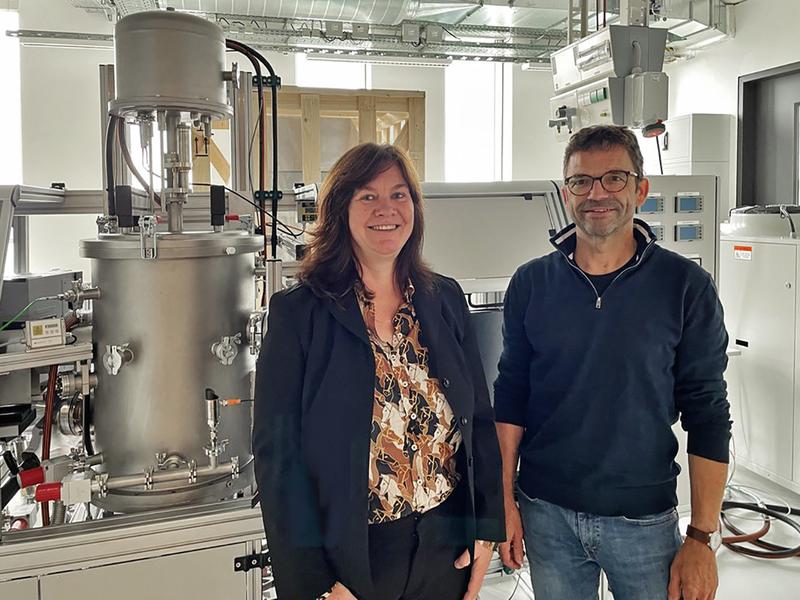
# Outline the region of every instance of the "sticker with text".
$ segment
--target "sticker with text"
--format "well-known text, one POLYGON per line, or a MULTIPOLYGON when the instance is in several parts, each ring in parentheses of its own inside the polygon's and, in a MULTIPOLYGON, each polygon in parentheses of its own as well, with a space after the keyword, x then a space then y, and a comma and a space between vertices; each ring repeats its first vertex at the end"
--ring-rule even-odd
POLYGON ((739 260, 744 260, 748 261, 752 260, 752 246, 735 245, 733 249, 734 251, 734 259, 739 260))

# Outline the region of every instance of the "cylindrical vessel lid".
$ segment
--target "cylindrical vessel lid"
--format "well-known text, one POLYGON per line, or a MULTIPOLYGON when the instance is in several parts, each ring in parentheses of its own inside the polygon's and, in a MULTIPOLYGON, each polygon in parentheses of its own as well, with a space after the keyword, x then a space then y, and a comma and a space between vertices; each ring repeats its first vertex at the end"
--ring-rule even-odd
MULTIPOLYGON (((262 238, 244 233, 234 232, 210 233, 159 233, 156 240, 156 259, 179 259, 235 255, 253 253, 259 250, 263 244, 262 238)), ((80 256, 85 258, 108 259, 141 259, 141 242, 138 234, 107 234, 94 239, 88 239, 80 241, 80 256)))

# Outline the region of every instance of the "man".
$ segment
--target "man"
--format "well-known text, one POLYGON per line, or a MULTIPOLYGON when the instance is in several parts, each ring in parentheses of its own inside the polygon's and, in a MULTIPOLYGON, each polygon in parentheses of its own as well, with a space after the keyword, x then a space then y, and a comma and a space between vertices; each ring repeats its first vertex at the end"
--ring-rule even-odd
POLYGON ((581 130, 571 138, 564 156, 564 198, 574 223, 551 238, 557 251, 519 267, 509 285, 504 306, 504 347, 495 384, 495 410, 502 455, 508 541, 499 548, 505 565, 519 569, 523 558, 523 534, 537 600, 596 600, 601 568, 607 575, 616 600, 713 600, 718 580, 714 551, 719 542, 718 519, 727 471, 730 420, 724 380, 727 340, 720 303, 710 276, 693 262, 656 245, 652 233, 644 222, 634 219, 634 210, 647 198, 649 183, 643 176, 643 159, 635 137, 625 127, 597 126, 581 130), (676 510, 677 442, 670 428, 679 416, 688 436, 692 511, 689 537, 681 541, 676 510), (519 460, 519 470, 517 507, 513 490, 519 460))

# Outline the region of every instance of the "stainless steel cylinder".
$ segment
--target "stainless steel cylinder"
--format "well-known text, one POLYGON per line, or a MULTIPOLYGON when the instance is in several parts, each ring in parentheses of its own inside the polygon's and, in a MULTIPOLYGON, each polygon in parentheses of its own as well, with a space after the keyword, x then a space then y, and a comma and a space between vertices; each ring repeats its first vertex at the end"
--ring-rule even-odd
MULTIPOLYGON (((94 303, 93 339, 96 346, 97 386, 93 400, 97 450, 104 452, 104 467, 110 478, 142 474, 155 466, 155 475, 171 468, 204 467, 211 461, 204 449, 210 439, 204 388, 213 388, 220 397, 250 397, 250 377, 255 359, 246 349, 248 318, 253 309, 253 254, 261 245, 258 237, 237 233, 160 234, 157 239, 157 259, 142 260, 139 235, 109 235, 81 242, 81 255, 92 259, 93 282, 102 289, 102 300, 94 303), (211 352, 222 343, 226 353, 211 352), (125 354, 129 360, 113 360, 125 354)), ((141 486, 112 490, 96 503, 116 512, 130 512, 174 505, 216 501, 252 484, 250 439, 252 402, 220 409, 217 439, 229 441, 227 447, 215 459, 222 465, 237 456, 243 472, 235 481, 229 476, 199 476, 194 484, 184 480, 153 484, 150 491, 141 486)))
POLYGON ((219 26, 197 16, 171 11, 148 11, 131 14, 121 19, 115 27, 116 97, 110 104, 111 112, 120 115, 132 115, 141 111, 170 110, 193 112, 219 117, 231 115, 231 109, 227 104, 223 74, 225 67, 225 37, 219 26))

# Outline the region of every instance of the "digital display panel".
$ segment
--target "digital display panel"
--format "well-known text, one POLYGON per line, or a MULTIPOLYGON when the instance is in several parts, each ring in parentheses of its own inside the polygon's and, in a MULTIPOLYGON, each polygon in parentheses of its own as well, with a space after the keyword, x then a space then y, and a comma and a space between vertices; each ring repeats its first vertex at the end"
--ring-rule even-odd
POLYGON ((638 213, 645 214, 650 214, 659 213, 663 212, 663 198, 656 196, 648 196, 639 209, 638 213))
POLYGON ((702 211, 702 199, 698 196, 688 196, 678 196, 676 199, 676 212, 683 213, 694 212, 698 212, 702 211))
POLYGON ((676 226, 676 241, 692 241, 702 239, 702 227, 699 225, 694 224, 690 225, 680 225, 676 226))

